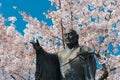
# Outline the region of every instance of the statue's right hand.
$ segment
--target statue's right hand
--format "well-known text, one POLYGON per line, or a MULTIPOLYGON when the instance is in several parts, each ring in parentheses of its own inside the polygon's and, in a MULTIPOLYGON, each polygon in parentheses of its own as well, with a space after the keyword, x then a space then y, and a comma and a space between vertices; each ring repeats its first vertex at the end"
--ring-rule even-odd
POLYGON ((34 46, 32 47, 36 50, 38 50, 42 49, 42 48, 39 43, 38 39, 37 38, 36 42, 29 42, 34 46))

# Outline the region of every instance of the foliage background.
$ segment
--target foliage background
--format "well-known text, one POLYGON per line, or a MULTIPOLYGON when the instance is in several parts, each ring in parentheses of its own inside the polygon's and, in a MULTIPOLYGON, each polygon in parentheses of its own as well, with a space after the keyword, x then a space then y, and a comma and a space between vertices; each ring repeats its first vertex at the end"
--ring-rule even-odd
MULTIPOLYGON (((11 79, 20 80, 34 80, 35 64, 35 52, 30 43, 31 41, 35 41, 35 39, 39 39, 39 41, 42 47, 47 51, 53 53, 61 50, 65 47, 62 38, 62 32, 67 28, 72 28, 76 30, 79 35, 79 44, 88 46, 92 48, 96 51, 96 60, 98 64, 97 67, 98 67, 96 77, 97 80, 104 72, 102 68, 102 64, 106 64, 107 68, 106 69, 109 73, 108 80, 119 80, 120 76, 119 77, 120 71, 120 55, 119 57, 120 51, 120 14, 119 16, 120 10, 120 1, 118 0, 65 0, 51 0, 51 6, 49 10, 43 13, 44 15, 47 19, 45 20, 52 20, 51 26, 47 22, 39 20, 38 18, 31 15, 17 6, 13 6, 13 10, 16 10, 22 17, 21 19, 25 21, 26 22, 26 26, 24 30, 23 29, 24 34, 19 33, 17 29, 19 24, 19 26, 23 26, 21 21, 20 23, 16 24, 15 22, 20 19, 15 16, 4 17, 4 14, 1 13, 0 18, 0 76, 1 80, 13 80, 11 79)), ((1 6, 3 6, 7 4, 2 4, 1 2, 1 6)), ((32 9, 31 11, 38 12, 33 10, 35 10, 36 9, 32 9)))

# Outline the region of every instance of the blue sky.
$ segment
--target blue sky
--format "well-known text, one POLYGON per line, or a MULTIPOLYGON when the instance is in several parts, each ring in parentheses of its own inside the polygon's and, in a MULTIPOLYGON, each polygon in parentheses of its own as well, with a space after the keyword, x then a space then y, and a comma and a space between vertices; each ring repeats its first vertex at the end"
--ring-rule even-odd
MULTIPOLYGON (((46 12, 50 9, 55 7, 51 6, 51 5, 50 1, 46 0, 0 0, 0 2, 2 5, 0 8, 0 14, 1 14, 6 18, 10 17, 11 16, 16 16, 17 20, 15 23, 17 31, 18 30, 23 36, 24 32, 23 34, 23 29, 25 28, 26 22, 23 21, 22 17, 19 13, 19 11, 24 11, 28 14, 29 14, 33 17, 37 17, 38 19, 38 20, 47 22, 47 25, 51 25, 52 23, 50 19, 46 19, 46 18, 43 14, 43 12, 46 12), (17 6, 17 9, 14 9, 13 6, 17 6)), ((8 26, 10 22, 6 22, 6 23, 8 26)))

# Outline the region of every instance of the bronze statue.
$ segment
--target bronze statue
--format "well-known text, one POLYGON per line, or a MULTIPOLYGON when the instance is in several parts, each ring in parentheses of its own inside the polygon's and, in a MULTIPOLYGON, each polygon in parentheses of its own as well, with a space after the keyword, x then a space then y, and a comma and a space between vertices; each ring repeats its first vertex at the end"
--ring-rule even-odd
MULTIPOLYGON (((32 43, 34 48, 35 48, 35 50, 37 45, 38 50, 38 51, 36 50, 36 53, 37 51, 39 55, 40 54, 44 53, 45 54, 41 56, 38 60, 39 61, 43 63, 43 64, 39 63, 39 66, 38 68, 37 66, 38 70, 41 65, 42 66, 47 65, 48 67, 46 67, 47 70, 50 71, 59 76, 59 78, 51 79, 47 78, 39 79, 37 80, 95 80, 96 66, 96 62, 94 56, 94 51, 88 47, 84 46, 79 46, 78 41, 79 37, 75 30, 71 29, 67 29, 67 31, 66 29, 63 35, 64 37, 64 41, 66 45, 66 48, 63 50, 59 52, 55 55, 55 53, 53 57, 53 54, 49 54, 44 51, 40 45, 38 45, 36 43, 32 43), (48 61, 50 61, 49 64, 45 64, 42 62, 45 62, 45 60, 48 61), (52 68, 55 67, 56 67, 55 70, 52 68), (52 58, 51 62, 49 59, 51 59, 52 58), (48 65, 53 66, 51 67, 49 67, 50 66, 48 65), (48 58, 45 57, 49 57, 50 58, 48 58), (57 69, 58 71, 58 72, 56 71, 57 69), (43 58, 47 58, 46 59, 45 59, 43 58)), ((45 70, 46 72, 45 68, 42 67, 43 69, 41 70, 45 70)), ((40 76, 43 73, 39 73, 40 76)), ((37 68, 36 70, 37 73, 37 68)), ((36 42, 38 43, 38 44, 40 43, 36 42)), ((50 76, 52 76, 51 74, 50 76)))

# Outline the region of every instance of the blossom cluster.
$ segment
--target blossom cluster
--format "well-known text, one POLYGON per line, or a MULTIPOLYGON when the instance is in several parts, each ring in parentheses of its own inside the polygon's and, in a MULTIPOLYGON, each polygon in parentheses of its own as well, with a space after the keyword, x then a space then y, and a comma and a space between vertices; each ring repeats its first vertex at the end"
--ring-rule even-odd
POLYGON ((119 16, 120 10, 120 0, 50 0, 52 5, 56 6, 57 10, 48 11, 48 13, 46 13, 46 18, 50 18, 51 19, 53 24, 52 26, 48 26, 45 21, 39 21, 38 19, 26 14, 25 12, 20 12, 23 18, 23 20, 27 22, 26 27, 24 30, 24 35, 22 35, 15 29, 15 25, 14 23, 17 19, 16 17, 12 16, 6 20, 11 21, 11 25, 6 27, 5 22, 6 19, 1 15, 0 16, 0 67, 0 74, 1 80, 5 80, 3 79, 10 80, 11 78, 15 78, 18 80, 22 80, 26 79, 30 80, 34 80, 35 64, 35 52, 30 42, 34 42, 37 38, 38 39, 41 46, 48 52, 53 53, 59 51, 63 49, 63 39, 62 34, 63 36, 63 31, 68 28, 72 28, 76 30, 79 35, 79 44, 81 45, 85 45, 89 47, 94 49, 100 56, 99 59, 97 56, 96 58, 98 65, 98 67, 96 75, 96 79, 100 78, 101 76, 104 72, 99 65, 100 64, 106 64, 109 74, 107 78, 109 80, 119 80, 120 78, 119 73, 120 75, 120 54, 119 56, 120 50, 120 14, 119 16))

